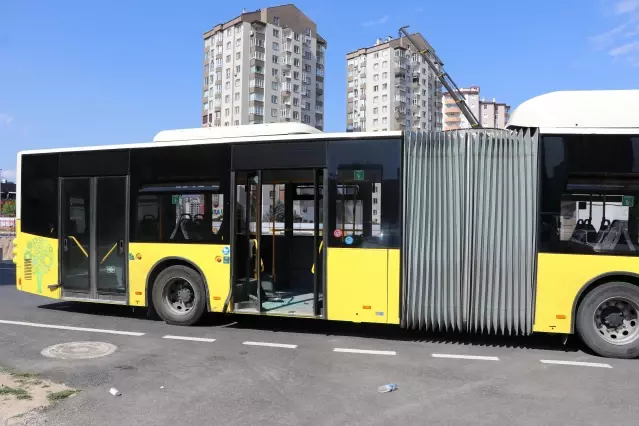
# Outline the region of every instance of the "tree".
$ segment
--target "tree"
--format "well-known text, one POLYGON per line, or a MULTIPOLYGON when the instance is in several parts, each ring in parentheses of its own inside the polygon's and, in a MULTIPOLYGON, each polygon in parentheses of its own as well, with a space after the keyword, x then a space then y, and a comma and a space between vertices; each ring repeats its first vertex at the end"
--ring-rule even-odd
POLYGON ((9 200, 2 202, 2 206, 1 211, 3 216, 8 216, 12 217, 15 216, 16 212, 16 206, 14 201, 7 201, 9 200))
POLYGON ((274 206, 269 206, 269 211, 264 213, 262 221, 266 222, 285 222, 285 206, 282 201, 278 200, 274 206))

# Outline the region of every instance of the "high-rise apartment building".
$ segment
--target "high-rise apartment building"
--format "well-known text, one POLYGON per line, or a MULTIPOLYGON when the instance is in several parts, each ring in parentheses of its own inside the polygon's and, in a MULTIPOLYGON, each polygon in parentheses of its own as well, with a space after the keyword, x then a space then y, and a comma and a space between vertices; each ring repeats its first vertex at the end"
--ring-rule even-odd
MULTIPOLYGON (((389 36, 386 40, 378 39, 373 47, 359 49, 346 55, 347 63, 347 131, 424 130, 441 130, 442 126, 441 84, 432 70, 406 38, 393 39, 389 36)), ((417 32, 414 37, 420 45, 419 50, 427 49, 433 51, 429 43, 417 32)))
MULTIPOLYGON (((448 92, 443 94, 443 130, 454 130, 471 128, 471 124, 463 114, 458 106, 448 92)), ((472 87, 460 89, 460 93, 464 98, 469 108, 479 121, 479 116, 480 88, 477 86, 470 86, 472 87)))
MULTIPOLYGON (((497 103, 494 98, 493 101, 486 101, 480 98, 480 86, 470 86, 472 87, 460 89, 460 94, 463 95, 468 106, 471 111, 479 121, 480 125, 485 128, 505 128, 509 117, 510 107, 504 103, 497 103)), ((442 97, 444 121, 443 130, 455 130, 471 128, 471 125, 449 93, 444 93, 442 97)))
POLYGON ((305 123, 322 130, 324 126, 324 78, 326 42, 316 31, 316 24, 293 5, 283 5, 245 13, 223 24, 218 25, 204 34, 203 92, 202 103, 202 125, 214 127, 292 121, 305 123))
POLYGON ((510 110, 510 106, 504 103, 498 103, 493 97, 493 101, 486 101, 482 99, 480 102, 480 112, 478 118, 482 127, 487 128, 505 128, 509 118, 510 110))

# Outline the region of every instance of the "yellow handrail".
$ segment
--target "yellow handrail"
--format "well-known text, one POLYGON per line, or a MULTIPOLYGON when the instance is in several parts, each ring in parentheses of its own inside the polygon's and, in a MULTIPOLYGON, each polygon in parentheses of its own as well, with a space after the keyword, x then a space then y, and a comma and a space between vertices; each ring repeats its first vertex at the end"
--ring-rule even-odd
POLYGON ((111 254, 115 249, 117 247, 117 243, 115 243, 112 248, 108 251, 101 261, 100 264, 102 264, 111 254))
POLYGON ((89 257, 87 252, 86 251, 76 238, 73 236, 69 236, 76 244, 80 249, 86 257, 89 257))
MULTIPOLYGON (((323 241, 321 241, 319 246, 318 253, 319 254, 321 254, 323 246, 323 241)), ((315 263, 313 263, 311 270, 312 274, 315 274, 315 263)))

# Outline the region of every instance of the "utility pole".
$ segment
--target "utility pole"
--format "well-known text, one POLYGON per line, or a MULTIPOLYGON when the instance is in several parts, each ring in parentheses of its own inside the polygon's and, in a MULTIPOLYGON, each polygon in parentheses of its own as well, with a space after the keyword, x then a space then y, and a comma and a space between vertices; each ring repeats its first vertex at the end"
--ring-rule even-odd
POLYGON ((413 46, 433 71, 442 84, 446 89, 460 109, 470 124, 472 128, 481 128, 481 125, 468 106, 463 95, 448 73, 444 72, 443 63, 437 55, 430 49, 426 45, 426 49, 421 49, 410 34, 406 31, 407 25, 399 29, 399 36, 401 41, 402 34, 413 46), (440 71, 436 66, 439 65, 440 71))

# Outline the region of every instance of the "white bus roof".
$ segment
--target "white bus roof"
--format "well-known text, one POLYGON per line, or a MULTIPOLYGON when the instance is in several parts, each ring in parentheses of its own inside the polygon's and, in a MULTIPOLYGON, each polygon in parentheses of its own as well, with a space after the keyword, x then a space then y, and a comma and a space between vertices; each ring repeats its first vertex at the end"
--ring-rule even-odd
POLYGON ((309 125, 301 123, 288 122, 286 123, 276 123, 221 127, 209 127, 169 130, 159 132, 153 139, 154 142, 169 142, 192 141, 216 139, 228 139, 233 138, 279 136, 284 135, 314 134, 323 133, 323 132, 309 125))
POLYGON ((594 133, 620 134, 637 133, 639 128, 639 115, 637 111, 639 104, 639 90, 593 90, 591 91, 559 91, 541 95, 524 102, 513 111, 508 122, 508 127, 516 127, 539 128, 541 133, 581 134, 594 133))

